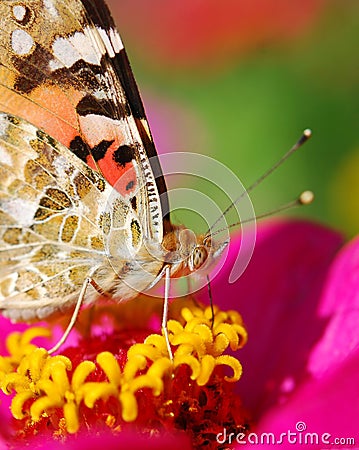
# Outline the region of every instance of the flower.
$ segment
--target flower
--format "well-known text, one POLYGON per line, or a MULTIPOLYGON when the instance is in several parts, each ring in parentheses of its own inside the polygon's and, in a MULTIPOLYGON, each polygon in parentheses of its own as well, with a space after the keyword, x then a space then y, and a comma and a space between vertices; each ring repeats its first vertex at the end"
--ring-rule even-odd
POLYGON ((359 441, 357 422, 359 407, 358 387, 359 379, 359 334, 357 330, 359 319, 359 237, 343 246, 343 239, 340 234, 318 225, 304 222, 269 222, 260 228, 254 253, 246 272, 233 286, 225 283, 236 254, 232 252, 223 270, 212 284, 213 298, 222 297, 221 306, 225 308, 237 306, 243 316, 250 338, 241 355, 244 373, 236 388, 245 406, 251 411, 253 420, 252 431, 259 433, 274 433, 277 437, 288 430, 295 431, 297 422, 305 423, 307 433, 331 433, 331 442, 337 437, 354 437, 357 445, 359 441))
MULTIPOLYGON (((319 225, 303 222, 273 222, 259 226, 257 243, 253 257, 246 271, 235 284, 229 285, 227 280, 241 240, 235 239, 222 271, 211 283, 213 297, 223 310, 240 310, 250 337, 240 353, 243 375, 237 383, 230 384, 223 381, 223 372, 219 371, 220 382, 208 377, 198 384, 195 380, 188 384, 188 375, 196 377, 196 363, 185 364, 177 375, 176 382, 172 384, 171 411, 178 413, 172 402, 178 401, 177 406, 186 402, 188 412, 194 408, 200 420, 194 424, 188 415, 179 415, 184 423, 194 425, 194 431, 210 417, 212 429, 211 440, 206 448, 219 448, 214 438, 227 426, 222 413, 232 412, 231 420, 238 420, 237 432, 258 433, 272 433, 277 436, 289 429, 295 432, 297 423, 302 422, 310 433, 329 433, 333 437, 357 437, 356 418, 359 412, 358 387, 359 336, 356 330, 358 321, 359 238, 343 246, 343 238, 337 233, 319 225), (203 416, 198 406, 205 397, 207 402, 203 416), (213 418, 218 422, 214 433, 213 418), (185 394, 182 388, 187 385, 185 394)), ((113 390, 116 396, 130 388, 118 382, 127 369, 124 356, 143 346, 138 344, 147 334, 143 328, 126 334, 126 339, 120 332, 105 343, 99 334, 87 348, 86 339, 74 342, 61 353, 83 371, 82 375, 69 371, 72 377, 65 378, 63 369, 58 378, 64 378, 66 388, 61 394, 73 408, 77 394, 97 398, 99 390, 113 390), (96 371, 92 372, 94 362, 81 366, 83 360, 89 360, 95 356, 96 371), (73 383, 84 386, 73 393, 73 383), (110 356, 120 347, 116 357, 110 356)), ((207 342, 206 354, 221 358, 214 348, 211 333, 209 309, 196 309, 188 298, 183 306, 176 301, 172 313, 177 318, 177 309, 184 306, 182 323, 173 321, 169 327, 172 333, 172 346, 188 357, 188 344, 197 348, 196 354, 204 357, 202 341, 207 342), (182 333, 187 326, 190 334, 198 325, 201 329, 201 339, 193 335, 189 338, 182 333)), ((191 448, 189 428, 176 436, 174 429, 163 427, 155 433, 157 440, 148 442, 156 448, 176 447, 176 438, 183 449, 191 448)), ((164 397, 153 395, 155 383, 137 399, 139 410, 147 422, 154 413, 153 407, 165 409, 164 397)), ((128 428, 114 436, 99 427, 97 431, 110 448, 125 442, 142 443, 138 428, 128 428)), ((239 313, 223 313, 216 309, 217 326, 224 322, 237 324, 238 341, 227 332, 228 343, 233 349, 247 340, 239 313)), ((147 315, 148 299, 139 304, 128 302, 123 311, 125 321, 133 328, 137 319, 147 315), (142 313, 140 317, 134 310, 138 307, 142 313)), ((67 441, 66 445, 73 448, 90 444, 93 436, 89 433, 79 433, 67 441)), ((88 416, 87 421, 101 421, 105 401, 100 400, 95 409, 98 416, 88 416)), ((139 377, 147 375, 150 368, 141 366, 139 377)), ((55 367, 68 361, 56 361, 57 355, 51 357, 55 367)), ((47 441, 46 445, 61 446, 59 442, 47 441)), ((232 367, 237 367, 237 378, 241 371, 238 361, 232 367)), ((118 403, 111 402, 112 411, 117 411, 118 403)), ((155 341, 162 339, 152 336, 151 352, 155 341)), ((38 356, 40 361, 46 355, 42 350, 38 356)), ((8 441, 10 426, 1 431, 6 432, 8 441)), ((92 444, 94 449, 100 443, 95 439, 92 444)), ((204 359, 198 358, 199 365, 204 364, 204 359)), ((78 330, 84 335, 85 325, 78 330)), ((25 342, 32 336, 25 333, 25 342)), ((204 291, 199 294, 200 299, 206 295, 204 291)), ((165 355, 160 349, 160 360, 165 355)), ((6 412, 3 407, 0 412, 3 416, 6 412)), ((14 359, 4 362, 15 364, 14 359)), ((117 424, 123 426, 122 418, 117 424)), ((158 348, 164 348, 163 341, 158 348)), ((25 346, 26 352, 32 350, 25 346)))
MULTIPOLYGON (((243 423, 241 405, 229 386, 240 378, 242 371, 240 362, 232 356, 222 354, 229 347, 236 351, 246 343, 247 337, 240 315, 234 311, 223 312, 215 308, 213 317, 211 308, 202 308, 189 301, 190 306, 181 306, 181 320, 169 320, 167 325, 173 352, 173 361, 169 357, 164 336, 147 332, 141 326, 132 303, 141 303, 142 319, 154 308, 146 308, 145 303, 151 305, 151 299, 140 298, 123 307, 102 307, 96 313, 96 321, 109 317, 115 320, 111 331, 97 336, 92 333, 86 339, 81 329, 78 342, 62 350, 61 355, 51 355, 43 348, 32 344, 33 337, 48 335, 48 328, 32 327, 22 332, 14 332, 8 335, 6 341, 8 356, 0 357, 0 386, 4 393, 13 395, 10 410, 17 422, 15 435, 7 432, 14 447, 22 442, 28 445, 37 435, 46 440, 58 439, 74 445, 71 435, 96 435, 111 432, 122 440, 122 433, 135 430, 139 439, 160 434, 165 435, 185 428, 198 447, 218 432, 217 424, 243 423), (231 369, 231 375, 226 374, 223 367, 231 369), (132 317, 126 315, 126 309, 132 310, 132 317)), ((93 320, 90 328, 95 329, 93 320)))

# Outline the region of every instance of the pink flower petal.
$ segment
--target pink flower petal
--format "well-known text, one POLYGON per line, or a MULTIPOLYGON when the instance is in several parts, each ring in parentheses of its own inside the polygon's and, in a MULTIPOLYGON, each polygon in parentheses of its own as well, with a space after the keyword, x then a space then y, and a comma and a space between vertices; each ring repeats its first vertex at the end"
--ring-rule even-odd
POLYGON ((238 385, 238 390, 248 408, 256 417, 271 406, 284 399, 306 377, 308 360, 311 350, 321 338, 328 322, 318 315, 319 301, 329 267, 342 243, 341 235, 319 225, 303 222, 261 223, 258 233, 256 247, 248 268, 237 282, 231 285, 227 282, 240 242, 239 238, 233 245, 227 260, 219 276, 215 278, 212 285, 214 303, 219 303, 222 309, 236 309, 242 314, 249 333, 249 342, 237 355, 243 364, 244 371, 243 376, 238 385))
MULTIPOLYGON (((329 433, 330 444, 319 441, 321 445, 311 445, 306 448, 358 448, 352 445, 333 445, 335 438, 354 438, 357 447, 359 440, 358 428, 359 406, 359 396, 358 392, 359 380, 359 350, 341 365, 336 367, 336 372, 319 380, 312 380, 300 388, 293 396, 287 404, 273 409, 261 421, 257 429, 257 433, 270 432, 277 436, 288 430, 296 432, 296 423, 303 422, 307 428, 300 434, 309 433, 316 433, 320 436, 324 433, 329 433)), ((296 448, 298 447, 283 444, 277 448, 296 448)))
POLYGON ((309 364, 309 369, 311 373, 321 377, 328 370, 335 368, 345 360, 352 351, 357 351, 359 347, 359 334, 358 330, 359 322, 359 238, 357 238, 344 247, 337 257, 329 273, 320 304, 320 308, 318 311, 318 316, 327 323, 324 334, 313 350, 310 357, 309 364))

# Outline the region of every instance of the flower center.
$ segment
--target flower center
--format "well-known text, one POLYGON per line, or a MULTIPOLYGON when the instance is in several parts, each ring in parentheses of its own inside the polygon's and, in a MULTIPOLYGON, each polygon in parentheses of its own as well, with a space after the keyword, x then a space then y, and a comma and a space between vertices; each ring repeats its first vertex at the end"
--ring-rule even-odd
POLYGON ((168 327, 173 354, 173 362, 169 358, 164 336, 150 333, 143 341, 144 330, 132 330, 131 335, 137 342, 128 347, 128 331, 116 330, 99 338, 80 340, 78 347, 69 347, 60 355, 51 356, 45 349, 34 345, 31 341, 38 336, 49 336, 49 331, 44 328, 30 328, 23 333, 11 333, 7 339, 8 356, 0 357, 0 386, 5 394, 14 394, 11 405, 12 416, 19 421, 19 430, 27 436, 37 434, 45 425, 55 435, 65 437, 82 429, 108 427, 117 433, 129 423, 141 430, 187 429, 200 424, 202 428, 214 430, 213 424, 227 423, 232 421, 234 426, 242 426, 245 419, 239 401, 231 392, 230 383, 238 381, 242 373, 241 363, 234 357, 223 353, 229 348, 235 351, 242 347, 248 338, 240 315, 234 311, 223 312, 216 308, 213 324, 210 308, 184 307, 178 320, 168 320, 168 327), (98 346, 109 350, 96 352, 98 346), (215 415, 210 418, 210 410, 215 415))

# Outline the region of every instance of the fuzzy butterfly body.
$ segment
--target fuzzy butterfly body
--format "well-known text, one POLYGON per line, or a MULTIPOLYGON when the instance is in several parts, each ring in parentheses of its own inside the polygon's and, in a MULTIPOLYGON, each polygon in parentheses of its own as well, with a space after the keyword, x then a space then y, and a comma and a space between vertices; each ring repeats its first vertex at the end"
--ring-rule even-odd
POLYGON ((207 260, 211 250, 180 227, 173 226, 170 221, 166 187, 139 93, 122 42, 107 8, 102 0, 32 0, 28 1, 6 0, 0 2, 0 293, 0 311, 13 320, 39 319, 69 308, 82 294, 84 303, 93 303, 102 291, 119 300, 128 300, 157 283, 167 270, 172 275, 194 270, 207 260), (95 289, 85 289, 84 280, 91 280, 95 289))

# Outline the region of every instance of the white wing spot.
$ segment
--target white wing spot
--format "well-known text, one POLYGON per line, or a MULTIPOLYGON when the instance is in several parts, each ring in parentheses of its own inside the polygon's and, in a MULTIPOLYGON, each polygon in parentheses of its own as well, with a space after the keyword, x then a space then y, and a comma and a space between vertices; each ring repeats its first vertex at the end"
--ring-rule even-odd
POLYGON ((49 63, 49 67, 51 71, 55 71, 61 68, 64 68, 64 66, 60 61, 56 60, 50 60, 49 63))
MULTIPOLYGON (((12 157, 5 148, 2 148, 0 144, 0 164, 4 166, 7 166, 12 167, 14 162, 12 157)), ((0 127, 1 129, 1 125, 0 123, 0 127)))
MULTIPOLYGON (((91 39, 83 33, 77 31, 75 34, 67 38, 59 37, 53 42, 53 52, 55 56, 65 67, 69 68, 78 61, 82 59, 86 62, 91 64, 100 65, 102 54, 94 49, 91 39)), ((59 67, 59 63, 54 63, 49 66, 53 68, 59 67)))
MULTIPOLYGON (((2 114, 0 116, 0 134, 1 136, 6 134, 8 127, 8 123, 6 118, 7 117, 2 114)), ((0 154, 0 159, 1 157, 1 152, 0 154)), ((1 158, 0 160, 1 162, 1 158)))
POLYGON ((26 14, 26 8, 22 5, 15 5, 12 10, 14 16, 17 21, 21 22, 24 18, 26 14))
POLYGON ((14 199, 7 202, 3 202, 2 209, 7 213, 14 217, 18 218, 18 225, 24 227, 29 227, 33 224, 33 220, 35 213, 38 208, 38 204, 33 202, 26 202, 22 199, 14 199))
POLYGON ((20 29, 16 29, 12 32, 11 39, 11 43, 13 51, 18 55, 26 55, 28 54, 34 49, 35 45, 33 38, 25 31, 20 29))
POLYGON ((69 68, 76 62, 81 59, 81 56, 68 39, 60 37, 54 41, 53 46, 53 52, 55 57, 65 66, 69 68))
POLYGON ((123 49, 123 45, 120 36, 114 28, 107 31, 99 27, 94 28, 90 27, 85 27, 82 32, 75 32, 72 36, 66 37, 58 37, 54 42, 52 47, 54 55, 56 59, 49 61, 49 66, 52 71, 65 67, 69 68, 81 59, 88 63, 100 66, 102 56, 107 52, 110 57, 113 57, 123 49))
POLYGON ((96 27, 98 31, 105 46, 107 52, 110 57, 113 58, 116 54, 120 52, 120 50, 124 48, 120 37, 117 31, 117 30, 111 28, 109 31, 107 31, 99 27, 96 27))
POLYGON ((96 26, 98 33, 99 33, 105 47, 108 54, 111 58, 115 56, 115 53, 108 34, 104 29, 97 27, 96 26))
POLYGON ((54 4, 53 0, 44 0, 43 3, 45 8, 53 17, 57 17, 58 15, 58 13, 54 5, 54 4))
POLYGON ((119 53, 124 47, 120 36, 116 29, 110 29, 109 33, 111 42, 116 53, 119 53))

